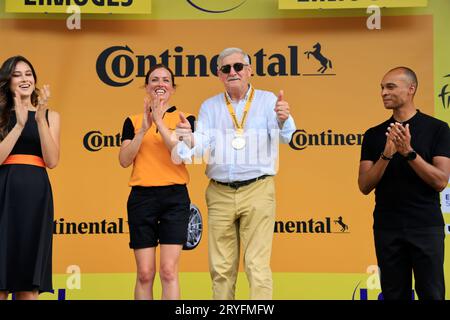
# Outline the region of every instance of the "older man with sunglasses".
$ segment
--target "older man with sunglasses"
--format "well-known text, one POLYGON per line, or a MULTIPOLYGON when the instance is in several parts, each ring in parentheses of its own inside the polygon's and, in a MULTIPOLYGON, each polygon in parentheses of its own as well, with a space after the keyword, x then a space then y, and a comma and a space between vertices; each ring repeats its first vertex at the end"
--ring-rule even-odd
MULTIPOLYGON (((178 147, 178 155, 187 160, 193 155, 197 158, 204 156, 208 156, 206 173, 210 180, 206 193, 208 212, 209 263, 213 287, 213 299, 235 299, 235 289, 239 266, 240 248, 242 248, 245 271, 250 285, 250 299, 272 299, 272 275, 270 263, 275 216, 275 194, 274 179, 278 166, 278 142, 289 143, 296 125, 290 114, 289 105, 283 98, 283 90, 277 96, 270 92, 256 89, 249 83, 252 72, 248 55, 239 48, 227 48, 218 56, 218 76, 226 88, 223 92, 206 100, 201 106, 194 138, 195 146, 189 150, 178 147)), ((176 130, 185 143, 189 145, 189 123, 181 122, 176 130)))

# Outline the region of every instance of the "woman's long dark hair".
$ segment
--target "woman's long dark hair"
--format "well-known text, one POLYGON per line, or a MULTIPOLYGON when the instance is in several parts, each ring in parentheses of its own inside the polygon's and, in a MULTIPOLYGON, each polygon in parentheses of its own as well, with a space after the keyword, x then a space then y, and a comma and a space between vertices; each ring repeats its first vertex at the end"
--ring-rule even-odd
MULTIPOLYGON (((9 58, 4 62, 0 68, 0 141, 2 141, 8 133, 8 129, 7 126, 9 122, 11 111, 14 105, 13 94, 10 89, 11 78, 17 64, 17 63, 22 62, 26 63, 30 68, 32 72, 36 86, 37 81, 37 77, 34 68, 30 62, 23 56, 18 55, 9 58)), ((31 96, 31 102, 33 106, 37 106, 39 92, 36 87, 31 96)))

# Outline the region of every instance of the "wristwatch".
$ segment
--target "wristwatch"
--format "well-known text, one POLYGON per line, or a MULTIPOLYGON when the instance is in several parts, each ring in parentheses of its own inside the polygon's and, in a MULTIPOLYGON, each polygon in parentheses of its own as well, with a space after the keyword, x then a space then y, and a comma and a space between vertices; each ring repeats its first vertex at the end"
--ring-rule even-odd
POLYGON ((383 152, 382 152, 380 156, 380 158, 384 160, 389 161, 393 159, 393 157, 389 157, 385 156, 383 152))
POLYGON ((411 151, 405 156, 406 160, 411 161, 415 159, 416 159, 417 155, 416 151, 413 150, 411 151))

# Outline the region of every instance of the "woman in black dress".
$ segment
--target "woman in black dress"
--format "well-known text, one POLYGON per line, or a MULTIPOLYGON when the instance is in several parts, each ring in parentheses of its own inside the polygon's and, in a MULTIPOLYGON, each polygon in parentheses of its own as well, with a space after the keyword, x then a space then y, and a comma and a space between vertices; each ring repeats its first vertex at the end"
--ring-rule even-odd
POLYGON ((41 90, 36 89, 36 73, 30 62, 22 56, 14 56, 6 60, 0 68, 0 234, 0 300, 7 299, 9 293, 15 293, 17 299, 38 299, 38 293, 52 291, 52 252, 53 206, 52 192, 46 168, 54 168, 59 160, 60 119, 57 112, 49 111, 47 102, 50 95, 48 85, 41 90))

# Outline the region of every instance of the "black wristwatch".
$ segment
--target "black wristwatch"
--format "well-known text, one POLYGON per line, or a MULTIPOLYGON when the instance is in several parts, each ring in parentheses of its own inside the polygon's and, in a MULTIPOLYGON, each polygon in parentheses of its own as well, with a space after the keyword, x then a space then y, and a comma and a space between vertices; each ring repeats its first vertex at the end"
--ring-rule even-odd
POLYGON ((385 156, 383 152, 382 152, 380 156, 380 158, 384 160, 389 161, 393 159, 393 157, 389 157, 385 156))
POLYGON ((406 160, 411 161, 416 159, 417 155, 416 151, 413 150, 410 152, 405 156, 406 160))

